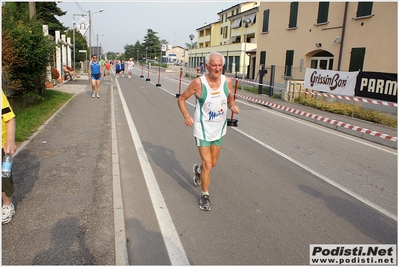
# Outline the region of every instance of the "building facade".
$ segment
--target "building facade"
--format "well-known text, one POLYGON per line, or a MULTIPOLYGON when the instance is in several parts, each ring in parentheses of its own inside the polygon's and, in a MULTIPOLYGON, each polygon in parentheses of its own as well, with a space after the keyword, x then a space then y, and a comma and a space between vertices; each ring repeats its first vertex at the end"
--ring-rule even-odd
MULTIPOLYGON (((342 71, 355 71, 359 70, 392 73, 397 73, 397 2, 244 2, 217 13, 220 17, 219 21, 205 25, 197 29, 198 39, 198 48, 189 51, 190 61, 191 66, 197 66, 207 53, 214 51, 222 53, 226 59, 225 72, 239 73, 239 77, 244 72, 248 78, 257 80, 260 65, 264 65, 268 71, 273 64, 275 68, 275 84, 285 84, 287 80, 303 80, 307 68, 326 69, 342 71), (253 18, 247 28, 243 21, 247 18, 253 18)), ((269 79, 270 70, 264 79, 269 79)))
POLYGON ((171 46, 170 48, 169 46, 165 53, 165 56, 163 56, 163 62, 165 58, 168 63, 179 64, 183 64, 189 60, 188 55, 188 50, 180 46, 171 46))
POLYGON ((261 19, 258 23, 258 32, 256 58, 256 67, 263 63, 267 68, 271 65, 276 65, 276 82, 282 83, 288 79, 303 79, 306 68, 310 68, 343 71, 369 71, 393 73, 397 73, 397 2, 261 2, 259 10, 261 19))
POLYGON ((257 17, 259 9, 259 2, 250 1, 235 5, 218 13, 219 21, 205 25, 197 29, 198 39, 198 48, 189 51, 189 67, 194 68, 199 65, 199 61, 204 61, 205 55, 214 51, 222 53, 225 57, 226 61, 224 71, 230 73, 236 73, 241 75, 245 69, 245 75, 249 74, 246 70, 251 60, 245 51, 256 49, 257 17), (244 23, 245 19, 250 19, 249 23, 244 23))

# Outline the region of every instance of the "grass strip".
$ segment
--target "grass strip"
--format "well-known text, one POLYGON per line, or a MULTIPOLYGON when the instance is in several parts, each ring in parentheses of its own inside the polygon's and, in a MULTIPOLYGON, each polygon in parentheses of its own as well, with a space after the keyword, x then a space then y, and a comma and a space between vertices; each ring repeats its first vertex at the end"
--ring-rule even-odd
POLYGON ((54 90, 45 90, 42 96, 42 98, 38 99, 34 103, 22 108, 14 108, 13 110, 16 116, 16 131, 15 138, 16 142, 22 142, 26 140, 47 120, 60 108, 70 99, 72 98, 73 94, 71 94, 54 90))

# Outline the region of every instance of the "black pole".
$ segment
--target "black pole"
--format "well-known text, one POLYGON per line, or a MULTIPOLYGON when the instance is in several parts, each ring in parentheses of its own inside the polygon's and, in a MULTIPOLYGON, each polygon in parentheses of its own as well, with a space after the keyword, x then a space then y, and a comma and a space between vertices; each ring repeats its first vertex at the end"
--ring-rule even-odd
POLYGON ((262 63, 260 66, 259 75, 259 79, 258 94, 262 94, 263 82, 263 77, 265 73, 264 65, 262 63))
POLYGON ((270 85, 269 96, 271 97, 273 95, 274 91, 274 86, 275 74, 275 70, 276 66, 275 65, 271 65, 270 81, 270 85))

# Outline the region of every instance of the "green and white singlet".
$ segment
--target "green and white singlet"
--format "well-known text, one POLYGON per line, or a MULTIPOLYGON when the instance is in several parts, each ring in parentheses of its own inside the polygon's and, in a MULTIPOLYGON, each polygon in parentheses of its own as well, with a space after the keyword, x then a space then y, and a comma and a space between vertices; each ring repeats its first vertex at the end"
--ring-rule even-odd
POLYGON ((226 134, 226 127, 227 123, 226 119, 228 107, 227 100, 229 93, 225 76, 221 74, 221 82, 218 89, 211 89, 204 75, 200 77, 202 84, 202 93, 200 98, 196 100, 196 104, 194 114, 194 136, 201 140, 210 141, 214 141, 219 139, 226 134))

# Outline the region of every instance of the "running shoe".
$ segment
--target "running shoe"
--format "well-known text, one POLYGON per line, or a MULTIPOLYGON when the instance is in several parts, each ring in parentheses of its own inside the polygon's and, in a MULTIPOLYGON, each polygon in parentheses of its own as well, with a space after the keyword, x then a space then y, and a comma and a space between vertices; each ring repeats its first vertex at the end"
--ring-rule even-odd
POLYGON ((98 92, 97 94, 97 98, 100 98, 100 94, 98 92))
POLYGON ((201 185, 200 174, 197 170, 199 167, 199 165, 198 164, 194 164, 193 169, 194 174, 195 174, 193 178, 193 182, 196 187, 197 185, 197 187, 201 185))
POLYGON ((211 209, 209 195, 205 194, 206 195, 202 195, 199 201, 199 207, 201 210, 208 211, 211 209))
POLYGON ((6 224, 10 222, 15 213, 14 204, 13 206, 12 202, 10 206, 3 206, 2 209, 2 224, 6 224))
POLYGON ((95 92, 92 93, 92 98, 95 98, 95 92))

